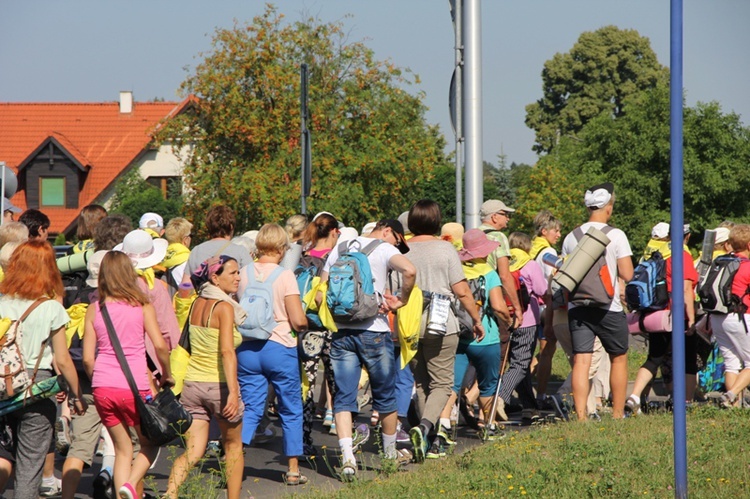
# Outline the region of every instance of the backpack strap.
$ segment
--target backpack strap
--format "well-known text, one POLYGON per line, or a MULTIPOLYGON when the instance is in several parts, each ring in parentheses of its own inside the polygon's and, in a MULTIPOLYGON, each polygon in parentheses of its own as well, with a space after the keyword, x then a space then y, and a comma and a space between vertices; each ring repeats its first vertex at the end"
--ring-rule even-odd
POLYGON ((272 284, 279 276, 283 272, 284 268, 280 266, 276 267, 265 281, 258 281, 255 277, 255 263, 247 266, 248 284, 248 288, 253 284, 257 282, 266 283, 272 284))
POLYGON ((379 245, 384 243, 385 242, 379 239, 370 242, 370 243, 360 250, 360 252, 364 254, 365 256, 369 256, 379 245))
MULTIPOLYGON (((30 387, 34 384, 37 373, 46 347, 50 340, 52 331, 49 335, 42 341, 40 350, 32 373, 30 387)), ((51 298, 45 297, 38 299, 27 308, 27 309, 18 320, 19 325, 40 305, 46 301, 47 301, 51 298)))
MULTIPOLYGON (((572 233, 577 242, 580 242, 580 239, 585 235, 582 229, 582 226, 577 226, 572 233)), ((605 226, 600 229, 604 234, 608 234, 610 231, 614 229, 615 228, 606 224, 605 225, 605 226)))

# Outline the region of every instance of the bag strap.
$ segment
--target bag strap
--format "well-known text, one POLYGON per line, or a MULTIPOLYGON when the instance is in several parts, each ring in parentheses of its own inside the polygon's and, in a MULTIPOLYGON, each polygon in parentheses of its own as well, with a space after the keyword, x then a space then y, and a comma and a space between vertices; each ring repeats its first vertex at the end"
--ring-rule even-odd
POLYGON ((379 239, 376 239, 370 243, 360 250, 360 252, 366 256, 369 256, 379 245, 384 243, 385 242, 379 239))
POLYGON ((112 346, 114 350, 119 363, 129 385, 135 399, 140 401, 140 394, 138 388, 126 359, 109 314, 105 304, 101 302, 100 309, 109 337, 112 346))
MULTIPOLYGON (((32 373, 30 387, 34 384, 44 352, 45 349, 50 340, 52 331, 51 330, 49 335, 42 341, 40 350, 32 373)), ((47 297, 42 297, 33 302, 22 315, 17 322, 19 326, 37 307, 50 299, 47 297)))

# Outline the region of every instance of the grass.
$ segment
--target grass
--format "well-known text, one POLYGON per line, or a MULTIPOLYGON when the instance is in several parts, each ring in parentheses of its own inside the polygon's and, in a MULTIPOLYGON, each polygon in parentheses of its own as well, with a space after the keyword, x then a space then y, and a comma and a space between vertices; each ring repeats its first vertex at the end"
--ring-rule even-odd
MULTIPOLYGON (((427 463, 412 471, 351 484, 332 494, 340 498, 403 497, 547 497, 565 498, 624 497, 673 497, 672 414, 658 414, 617 421, 607 418, 600 423, 569 423, 546 426, 536 431, 509 434, 505 439, 480 446, 466 453, 427 463)), ((747 460, 750 444, 746 437, 750 432, 750 420, 744 410, 723 411, 712 407, 701 407, 691 411, 688 416, 688 487, 691 497, 747 497, 750 486, 750 469, 747 460)))
MULTIPOLYGON (((549 380, 563 382, 570 372, 570 365, 562 349, 558 347, 555 352, 553 358, 551 376, 549 380)), ((647 353, 633 349, 630 349, 628 353, 628 380, 634 380, 637 372, 641 365, 646 361, 647 353)))

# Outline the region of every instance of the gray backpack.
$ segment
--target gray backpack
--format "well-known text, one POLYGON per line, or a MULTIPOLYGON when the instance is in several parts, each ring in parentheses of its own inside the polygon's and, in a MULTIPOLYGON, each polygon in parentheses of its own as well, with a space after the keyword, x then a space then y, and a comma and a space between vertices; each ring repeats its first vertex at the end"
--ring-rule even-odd
MULTIPOLYGON (((606 261, 606 250, 594 264, 587 274, 574 291, 570 293, 568 299, 569 303, 579 306, 590 307, 606 307, 611 304, 614 296, 614 290, 610 273, 606 261)), ((579 225, 572 233, 578 243, 585 234, 579 225)), ((600 230, 607 235, 614 227, 607 225, 600 230)))

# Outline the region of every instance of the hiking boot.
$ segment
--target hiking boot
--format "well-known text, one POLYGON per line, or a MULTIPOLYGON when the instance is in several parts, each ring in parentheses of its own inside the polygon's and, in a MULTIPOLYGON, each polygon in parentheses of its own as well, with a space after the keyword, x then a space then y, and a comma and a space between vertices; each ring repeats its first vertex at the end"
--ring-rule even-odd
POLYGON ((67 456, 70 446, 70 420, 66 417, 61 417, 56 420, 54 428, 56 440, 55 443, 55 447, 59 454, 63 456, 67 456))
POLYGON ((597 412, 593 412, 589 414, 588 418, 590 421, 597 422, 601 422, 601 417, 597 412))
POLYGON ((626 414, 629 413, 632 415, 642 415, 641 405, 639 401, 638 401, 631 395, 626 401, 625 406, 625 410, 626 414))
POLYGON ((450 437, 451 432, 452 431, 439 424, 438 427, 437 436, 442 438, 444 444, 448 446, 452 446, 457 443, 450 437))
POLYGON ((729 409, 733 408, 736 397, 731 396, 734 395, 729 393, 731 392, 726 392, 721 395, 720 400, 720 404, 722 408, 729 409))
POLYGON ((369 427, 365 424, 359 424, 355 429, 353 434, 352 445, 352 450, 355 452, 364 444, 369 440, 371 432, 369 427))
POLYGON ((423 462, 425 460, 428 449, 428 444, 427 439, 426 430, 421 424, 414 427, 409 432, 411 441, 413 446, 414 460, 419 463, 423 462))
POLYGON ((536 409, 530 408, 526 408, 522 410, 522 419, 527 421, 531 421, 532 423, 537 422, 540 418, 539 411, 536 409))
POLYGON ((261 445, 269 442, 276 436, 276 432, 274 428, 269 425, 263 431, 257 429, 253 440, 255 444, 259 444, 261 445))
POLYGON ((404 466, 408 464, 413 460, 413 456, 412 452, 405 448, 403 449, 395 449, 395 454, 385 456, 383 459, 394 460, 399 467, 404 466))
POLYGON ((546 398, 546 402, 551 403, 557 416, 558 416, 565 421, 569 421, 569 411, 567 405, 563 403, 559 400, 557 395, 551 395, 546 398))
POLYGON ((405 431, 399 426, 399 427, 396 434, 396 442, 399 443, 408 443, 410 442, 410 438, 409 434, 405 431))
POLYGON ((482 430, 481 439, 484 441, 493 441, 501 439, 506 436, 505 432, 501 430, 498 426, 493 424, 493 425, 486 427, 482 430))
POLYGON ((439 435, 435 437, 429 450, 426 454, 426 459, 436 459, 441 458, 446 456, 446 446, 445 439, 439 435))

